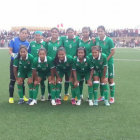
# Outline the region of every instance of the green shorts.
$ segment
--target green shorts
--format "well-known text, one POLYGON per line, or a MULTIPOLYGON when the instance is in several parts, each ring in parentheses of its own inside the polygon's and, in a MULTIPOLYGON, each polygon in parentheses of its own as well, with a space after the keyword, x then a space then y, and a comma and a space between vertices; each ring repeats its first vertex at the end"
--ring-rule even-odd
POLYGON ((32 70, 30 71, 18 71, 18 78, 25 78, 23 79, 27 78, 31 78, 32 76, 32 70))
POLYGON ((84 78, 86 81, 89 80, 90 76, 90 72, 88 73, 82 73, 76 72, 77 78, 77 79, 80 83, 81 80, 82 82, 84 78))
POLYGON ((114 64, 108 64, 108 78, 110 79, 114 78, 114 64))
MULTIPOLYGON (((103 76, 103 70, 94 70, 94 72, 93 76, 98 76, 96 77, 102 78, 103 76)), ((107 70, 106 75, 105 77, 108 78, 108 72, 107 70)))
POLYGON ((46 80, 47 77, 51 76, 51 73, 49 72, 38 72, 38 78, 39 76, 42 80, 46 80))
POLYGON ((69 77, 70 77, 71 70, 70 72, 70 70, 64 71, 60 70, 62 71, 58 70, 57 71, 57 72, 60 78, 63 78, 65 74, 66 75, 69 77))

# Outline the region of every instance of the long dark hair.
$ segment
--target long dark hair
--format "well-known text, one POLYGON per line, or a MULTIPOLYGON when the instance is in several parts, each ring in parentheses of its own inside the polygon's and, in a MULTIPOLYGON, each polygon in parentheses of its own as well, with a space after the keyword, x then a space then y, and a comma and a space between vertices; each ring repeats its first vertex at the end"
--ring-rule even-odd
POLYGON ((17 57, 17 59, 20 59, 21 56, 20 55, 21 48, 22 50, 24 48, 28 53, 28 50, 26 46, 24 45, 20 45, 20 47, 17 57))
POLYGON ((86 51, 84 47, 79 47, 76 51, 76 55, 78 58, 78 52, 79 50, 83 50, 84 52, 84 59, 86 56, 86 51))
POLYGON ((64 51, 66 54, 65 48, 62 46, 58 48, 54 61, 55 66, 56 65, 60 62, 59 61, 58 55, 59 51, 64 51))
POLYGON ((86 26, 82 28, 82 33, 84 29, 85 30, 88 30, 89 31, 89 35, 90 39, 92 36, 92 32, 90 28, 91 27, 86 27, 86 26))

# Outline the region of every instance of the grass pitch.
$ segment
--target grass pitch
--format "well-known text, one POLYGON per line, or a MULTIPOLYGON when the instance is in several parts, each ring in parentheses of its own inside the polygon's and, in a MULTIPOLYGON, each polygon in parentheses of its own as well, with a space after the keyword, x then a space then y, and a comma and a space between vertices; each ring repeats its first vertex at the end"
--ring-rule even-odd
MULTIPOLYGON (((15 92, 14 96, 15 102, 14 104, 9 104, 8 101, 9 91, 8 93, 9 77, 9 64, 10 58, 8 54, 8 50, 0 50, 0 140, 140 140, 140 85, 140 49, 120 48, 116 49, 115 60, 115 78, 116 88, 115 103, 109 107, 104 106, 103 102, 99 103, 99 107, 89 107, 86 101, 82 102, 82 106, 71 106, 70 101, 66 102, 62 102, 62 105, 58 106, 51 106, 49 101, 43 102, 39 101, 37 105, 31 107, 25 104, 21 105, 17 104, 19 98, 17 94, 17 88, 15 85, 15 92)), ((83 91, 85 100, 87 97, 87 87, 85 86, 83 91)), ((38 98, 40 99, 40 93, 38 98)), ((28 93, 25 94, 28 96, 28 93)), ((47 91, 46 96, 47 98, 47 91)), ((62 95, 63 98, 63 92, 62 95)))

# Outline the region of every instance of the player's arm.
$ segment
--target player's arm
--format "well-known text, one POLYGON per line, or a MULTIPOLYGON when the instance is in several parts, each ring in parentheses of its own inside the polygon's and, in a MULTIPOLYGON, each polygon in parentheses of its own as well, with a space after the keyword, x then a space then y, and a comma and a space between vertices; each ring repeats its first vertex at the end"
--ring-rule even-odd
POLYGON ((104 83, 108 83, 107 82, 108 79, 106 78, 107 68, 107 62, 108 64, 107 59, 105 56, 103 66, 104 67, 103 70, 103 74, 102 81, 104 81, 104 83))
POLYGON ((111 51, 111 52, 107 58, 107 61, 109 61, 109 60, 115 53, 114 43, 113 40, 110 40, 109 43, 111 51))

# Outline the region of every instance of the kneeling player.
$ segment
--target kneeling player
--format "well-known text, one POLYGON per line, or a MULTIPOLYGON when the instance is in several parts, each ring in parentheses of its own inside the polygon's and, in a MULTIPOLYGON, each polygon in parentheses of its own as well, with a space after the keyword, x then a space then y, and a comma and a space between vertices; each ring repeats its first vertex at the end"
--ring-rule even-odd
POLYGON ((80 81, 84 79, 84 77, 87 82, 88 86, 89 101, 89 105, 92 106, 93 104, 92 99, 93 89, 92 84, 93 68, 91 63, 88 57, 86 57, 86 53, 85 48, 81 47, 79 47, 77 51, 77 56, 78 57, 74 58, 73 65, 72 69, 74 78, 74 84, 73 95, 74 93, 72 100, 74 103, 75 101, 75 96, 77 96, 77 100, 78 98, 76 105, 81 105, 80 91, 80 87, 79 85, 80 81))
POLYGON ((99 84, 99 80, 100 82, 100 83, 102 86, 103 90, 103 94, 105 97, 105 101, 104 101, 106 106, 110 106, 109 102, 108 101, 108 86, 107 84, 108 80, 107 75, 108 77, 107 64, 107 56, 105 54, 101 53, 101 50, 99 46, 93 46, 92 49, 92 54, 89 55, 90 60, 93 64, 94 70, 94 75, 92 76, 94 76, 93 80, 94 78, 93 86, 94 102, 94 104, 92 105, 98 106, 97 92, 99 84))
POLYGON ((55 60, 56 74, 55 72, 56 76, 56 96, 57 94, 56 100, 56 104, 61 104, 61 100, 59 98, 62 86, 62 80, 65 74, 66 75, 68 76, 68 82, 69 80, 71 75, 71 71, 72 67, 73 59, 72 57, 68 55, 66 57, 66 52, 64 47, 60 47, 57 52, 55 60))
MULTIPOLYGON (((20 48, 17 58, 14 60, 13 69, 14 69, 14 73, 17 83, 18 88, 18 92, 20 99, 18 103, 18 104, 22 104, 24 103, 23 94, 23 82, 25 78, 28 78, 29 94, 29 98, 32 99, 33 90, 32 92, 33 86, 32 74, 32 70, 31 66, 33 61, 33 56, 30 54, 28 54, 28 51, 26 46, 22 45, 20 48)), ((30 101, 26 102, 29 103, 29 102, 30 101)))
POLYGON ((37 98, 39 85, 41 81, 47 77, 51 88, 53 88, 53 81, 52 83, 53 71, 54 66, 53 63, 52 58, 48 56, 46 56, 46 49, 42 48, 40 50, 39 48, 38 57, 33 60, 33 67, 32 65, 33 72, 32 70, 33 74, 34 83, 33 90, 33 99, 30 103, 29 105, 32 105, 37 104, 37 98))

